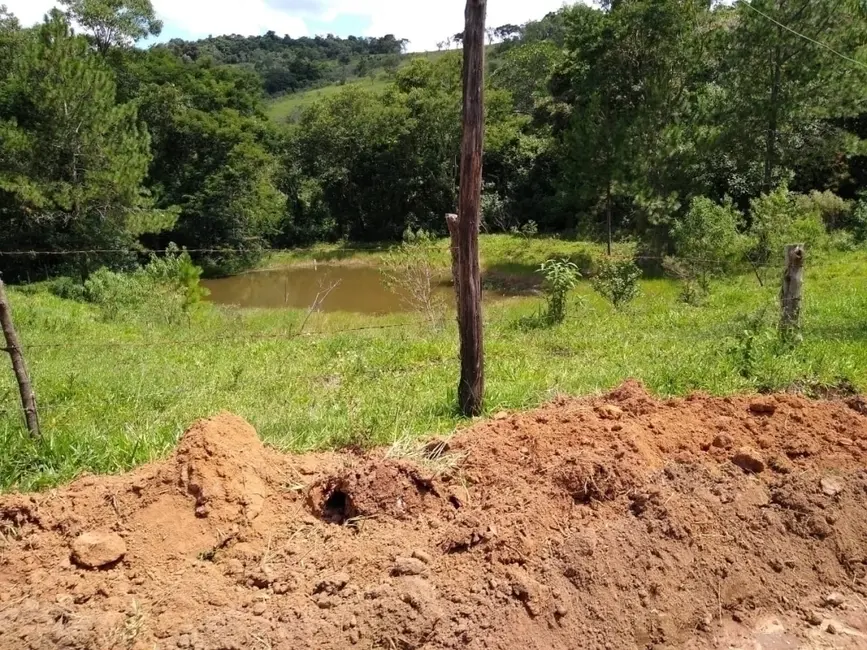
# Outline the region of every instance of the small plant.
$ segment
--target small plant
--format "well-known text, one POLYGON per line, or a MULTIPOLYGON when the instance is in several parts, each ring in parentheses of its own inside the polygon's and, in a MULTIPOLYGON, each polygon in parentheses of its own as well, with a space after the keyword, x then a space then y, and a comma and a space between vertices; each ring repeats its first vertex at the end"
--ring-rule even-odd
POLYGON ((544 318, 548 323, 561 323, 565 320, 567 313, 567 295, 576 285, 581 275, 577 265, 565 259, 550 259, 543 263, 539 270, 544 275, 543 290, 546 296, 547 308, 544 318))
POLYGON ((592 285, 595 291, 610 301, 617 310, 635 299, 640 294, 638 282, 642 272, 632 259, 605 258, 599 262, 597 274, 592 280, 592 285))
POLYGON ((738 324, 739 328, 733 344, 729 350, 739 375, 745 379, 754 380, 757 373, 758 365, 768 346, 774 339, 773 331, 768 322, 768 308, 762 308, 752 314, 743 316, 738 324))
POLYGON ((745 248, 745 239, 739 232, 742 222, 742 216, 728 198, 720 205, 705 197, 695 197, 684 217, 673 225, 671 235, 676 257, 666 258, 663 265, 667 271, 684 282, 681 299, 690 304, 698 304, 709 292, 712 278, 723 275, 734 270, 745 248))
POLYGON ((510 230, 511 235, 520 236, 529 239, 538 235, 538 225, 534 220, 530 220, 519 227, 514 225, 510 230))

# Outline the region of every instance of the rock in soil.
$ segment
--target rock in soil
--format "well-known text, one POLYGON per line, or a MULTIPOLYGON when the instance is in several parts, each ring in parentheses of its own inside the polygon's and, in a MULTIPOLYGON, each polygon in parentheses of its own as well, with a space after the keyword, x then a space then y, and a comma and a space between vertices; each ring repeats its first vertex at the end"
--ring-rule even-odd
POLYGON ((426 563, 419 559, 414 557, 409 558, 401 557, 397 557, 391 571, 392 575, 399 576, 404 576, 421 575, 427 571, 427 567, 426 563))
POLYGON ((732 458, 732 462, 745 471, 758 474, 765 470, 765 463, 761 455, 753 449, 748 447, 742 447, 732 458))
POLYGON ((845 486, 844 482, 839 477, 829 476, 821 479, 820 484, 821 490, 826 496, 835 497, 844 490, 845 486))
POLYGON ((86 532, 76 537, 71 546, 71 559, 77 565, 87 569, 97 569, 112 565, 120 561, 126 553, 126 545, 123 539, 115 533, 103 532, 86 532))

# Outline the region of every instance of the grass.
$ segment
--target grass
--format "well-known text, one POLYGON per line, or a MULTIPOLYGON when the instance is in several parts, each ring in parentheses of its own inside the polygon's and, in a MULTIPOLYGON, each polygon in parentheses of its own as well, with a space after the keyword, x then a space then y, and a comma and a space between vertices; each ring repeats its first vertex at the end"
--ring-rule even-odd
MULTIPOLYGON (((45 489, 85 472, 115 473, 167 454, 194 419, 229 410, 250 420, 267 443, 292 452, 348 445, 390 444, 423 435, 448 433, 464 423, 454 411, 458 371, 456 327, 449 316, 441 326, 420 323, 419 315, 362 316, 342 313, 314 314, 298 336, 305 313, 299 310, 235 310, 202 305, 178 326, 143 314, 108 321, 91 305, 63 300, 43 291, 11 288, 10 298, 39 399, 45 439, 39 444, 28 440, 9 368, 0 373, 0 489, 45 489)), ((582 281, 571 297, 570 316, 561 326, 533 329, 522 325, 541 308, 541 297, 518 297, 485 305, 487 412, 534 407, 559 393, 586 394, 609 389, 628 377, 637 377, 660 395, 682 395, 698 389, 719 395, 800 385, 817 388, 849 382, 860 390, 867 388, 867 260, 862 252, 838 253, 808 265, 802 337, 798 344, 783 344, 774 333, 777 287, 762 288, 746 274, 717 284, 704 306, 692 307, 678 301, 679 284, 662 278, 642 281, 640 298, 618 313, 582 281)), ((482 239, 482 256, 488 269, 503 268, 519 274, 549 256, 585 254, 593 245, 562 241, 498 236, 482 239)), ((318 247, 312 251, 270 260, 273 264, 303 263, 340 247, 318 247)), ((345 261, 371 260, 378 254, 343 251, 345 261)), ((447 248, 439 245, 432 254, 447 258, 447 248)))
POLYGON ((356 80, 342 85, 336 84, 285 95, 276 99, 269 101, 266 107, 266 113, 270 119, 283 123, 295 121, 305 109, 318 101, 335 95, 348 86, 353 85, 375 92, 380 92, 386 89, 391 80, 380 76, 372 79, 356 80))
MULTIPOLYGON (((285 95, 269 101, 266 107, 266 114, 273 120, 280 123, 295 122, 303 111, 317 101, 335 95, 348 85, 355 85, 377 93, 385 90, 393 80, 385 68, 375 63, 368 77, 361 78, 355 77, 349 78, 343 83, 337 83, 285 95)), ((447 53, 443 51, 439 52, 412 53, 401 56, 399 68, 409 64, 413 59, 422 58, 434 61, 447 53)), ((355 59, 348 67, 353 68, 358 63, 355 59)))

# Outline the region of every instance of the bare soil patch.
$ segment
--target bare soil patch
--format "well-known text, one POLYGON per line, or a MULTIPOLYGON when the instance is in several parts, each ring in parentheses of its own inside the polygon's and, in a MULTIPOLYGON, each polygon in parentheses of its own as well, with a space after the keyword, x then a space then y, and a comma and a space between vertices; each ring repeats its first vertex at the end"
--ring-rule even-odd
POLYGON ((658 400, 630 381, 605 397, 559 400, 533 412, 499 416, 460 433, 446 445, 427 445, 432 460, 419 463, 387 458, 385 452, 285 456, 262 446, 252 427, 228 413, 194 424, 170 458, 119 477, 86 477, 51 493, 0 496, 0 648, 187 648, 199 650, 322 648, 465 649, 867 648, 867 419, 859 401, 813 401, 796 395, 658 400))

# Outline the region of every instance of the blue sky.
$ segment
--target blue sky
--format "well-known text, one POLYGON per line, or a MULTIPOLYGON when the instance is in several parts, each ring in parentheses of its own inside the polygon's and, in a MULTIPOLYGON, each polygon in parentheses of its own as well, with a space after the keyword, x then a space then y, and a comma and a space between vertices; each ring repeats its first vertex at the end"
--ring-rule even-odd
MULTIPOLYGON (((160 41, 176 37, 188 39, 231 33, 247 35, 263 33, 271 29, 281 35, 288 33, 293 36, 333 33, 340 36, 356 35, 379 36, 389 33, 410 40, 410 49, 416 51, 436 49, 436 43, 445 37, 462 30, 464 0, 242 0, 152 0, 158 15, 166 24, 160 41)), ((496 26, 506 23, 521 23, 539 17, 562 6, 564 0, 489 0, 488 25, 496 26)), ((54 4, 54 0, 0 0, 27 25, 37 22, 54 4)))

